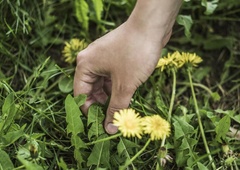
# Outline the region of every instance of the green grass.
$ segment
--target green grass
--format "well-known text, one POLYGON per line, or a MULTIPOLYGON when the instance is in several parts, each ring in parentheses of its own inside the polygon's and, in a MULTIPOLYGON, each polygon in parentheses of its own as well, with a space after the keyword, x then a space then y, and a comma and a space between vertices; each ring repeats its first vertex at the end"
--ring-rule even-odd
MULTIPOLYGON (((71 64, 65 63, 62 54, 64 43, 72 38, 84 39, 88 43, 121 24, 128 16, 134 5, 134 1, 121 0, 117 1, 105 0, 102 7, 100 1, 88 1, 88 10, 83 14, 88 16, 87 20, 82 19, 77 8, 74 1, 67 0, 55 1, 51 0, 47 1, 18 1, 2 0, 0 4, 1 13, 0 20, 0 158, 0 169, 30 169, 117 169, 128 162, 130 169, 162 169, 159 165, 162 141, 151 141, 145 149, 144 146, 150 137, 145 136, 141 139, 118 136, 111 137, 105 133, 102 124, 106 106, 95 105, 91 107, 88 119, 82 115, 78 108, 84 101, 84 95, 77 98, 72 98, 72 85, 75 63, 71 64), (140 150, 142 152, 134 160, 129 162, 140 150)), ((240 2, 234 0, 214 2, 206 8, 198 1, 192 1, 184 3, 180 12, 184 22, 175 23, 172 38, 164 50, 163 55, 175 51, 194 52, 203 58, 203 62, 191 72, 193 84, 190 83, 187 69, 181 69, 176 72, 176 92, 173 102, 171 124, 171 136, 163 143, 169 155, 173 158, 172 162, 167 161, 164 169, 215 169, 239 169, 240 163, 240 139, 239 135, 240 115, 240 40, 239 28, 240 18, 240 2), (202 135, 198 120, 201 120, 204 136, 202 135), (212 158, 206 152, 206 143, 212 158), (192 84, 194 89, 196 101, 192 92, 192 84), (229 147, 228 151, 224 153, 225 147, 229 147), (199 109, 196 113, 196 104, 199 109), (210 8, 216 5, 216 9, 210 8)), ((135 93, 130 107, 135 109, 142 115, 158 114, 167 119, 171 101, 171 95, 173 84, 172 74, 155 70, 151 77, 135 93)))

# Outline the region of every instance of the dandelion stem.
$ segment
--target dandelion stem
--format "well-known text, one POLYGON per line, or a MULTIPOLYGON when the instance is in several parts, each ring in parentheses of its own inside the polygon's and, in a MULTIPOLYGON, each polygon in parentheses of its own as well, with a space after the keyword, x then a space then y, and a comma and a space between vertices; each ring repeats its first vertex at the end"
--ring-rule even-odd
MULTIPOLYGON (((171 69, 171 70, 173 78, 173 82, 172 89, 171 99, 168 113, 168 119, 167 119, 169 123, 171 123, 172 113, 174 102, 176 91, 176 73, 174 68, 171 69)), ((162 139, 161 146, 161 147, 165 145, 166 136, 162 139)))
POLYGON ((109 140, 114 139, 122 135, 121 133, 117 133, 117 134, 110 136, 109 137, 100 139, 92 142, 86 143, 87 147, 89 145, 91 145, 102 142, 109 140))
POLYGON ((142 155, 142 153, 147 147, 151 141, 150 137, 142 149, 137 153, 128 161, 125 163, 126 164, 119 169, 121 170, 125 170, 127 166, 131 164, 141 153, 142 155))
MULTIPOLYGON (((172 92, 171 97, 169 109, 168 113, 168 117, 167 119, 169 123, 171 123, 172 113, 174 102, 176 91, 176 73, 174 68, 171 69, 171 70, 173 78, 172 92)), ((166 134, 162 140, 161 145, 162 148, 165 144, 166 138, 166 134)), ((158 166, 160 165, 158 164, 157 164, 156 170, 160 169, 158 168, 163 168, 158 166)))
POLYGON ((172 91, 170 105, 168 113, 168 121, 170 124, 171 121, 172 113, 174 102, 176 91, 176 73, 174 69, 172 68, 171 70, 173 78, 173 82, 172 91))
POLYGON ((200 115, 198 106, 195 93, 193 85, 191 73, 189 68, 187 69, 190 85, 191 89, 194 103, 196 114, 197 114, 198 122, 200 129, 201 135, 204 143, 205 149, 208 155, 209 161, 213 164, 211 164, 213 169, 216 169, 216 166, 211 155, 207 142, 203 127, 201 119, 201 115, 200 115))

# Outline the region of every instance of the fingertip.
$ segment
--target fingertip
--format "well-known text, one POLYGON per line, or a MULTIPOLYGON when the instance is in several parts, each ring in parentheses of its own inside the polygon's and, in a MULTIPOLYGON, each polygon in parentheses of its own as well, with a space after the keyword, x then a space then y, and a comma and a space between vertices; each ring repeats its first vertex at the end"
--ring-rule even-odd
POLYGON ((106 122, 105 129, 108 134, 116 134, 118 131, 118 127, 113 124, 112 122, 108 122, 107 124, 106 122))
POLYGON ((88 111, 90 107, 93 103, 97 103, 97 101, 94 97, 90 96, 88 96, 84 104, 80 107, 82 112, 87 116, 88 112, 88 111))
POLYGON ((134 89, 129 88, 125 87, 127 88, 123 87, 125 88, 118 88, 112 91, 112 96, 111 94, 110 101, 108 107, 104 124, 105 130, 108 134, 116 134, 118 131, 118 127, 113 124, 114 116, 115 113, 122 109, 127 108, 128 108, 130 102, 133 94, 134 93, 134 89))

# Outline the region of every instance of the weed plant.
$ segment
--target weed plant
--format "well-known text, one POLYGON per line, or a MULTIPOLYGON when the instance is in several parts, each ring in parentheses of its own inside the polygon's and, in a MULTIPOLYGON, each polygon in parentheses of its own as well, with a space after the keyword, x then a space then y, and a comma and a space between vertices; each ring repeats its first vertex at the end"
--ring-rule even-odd
POLYGON ((82 95, 75 97, 71 96, 76 54, 83 46, 74 46, 74 42, 80 42, 85 45, 90 43, 102 35, 115 28, 126 20, 134 6, 135 1, 127 0, 93 0, 89 1, 81 0, 38 1, 16 0, 0 0, 1 13, 0 20, 0 169, 4 170, 77 169, 141 169, 145 170, 154 169, 181 169, 192 170, 199 169, 238 170, 240 166, 240 36, 240 1, 234 0, 223 1, 189 0, 184 2, 173 30, 172 38, 162 53, 163 57, 171 56, 174 52, 194 54, 201 57, 203 61, 196 63, 197 67, 186 64, 181 68, 175 67, 173 63, 161 65, 143 85, 138 88, 132 99, 130 106, 140 117, 157 115, 168 121, 171 130, 170 135, 159 138, 151 138, 151 134, 141 132, 141 137, 127 136, 121 131, 115 135, 109 135, 105 133, 102 124, 107 105, 103 106, 95 104, 91 106, 87 118, 82 114, 79 108, 85 101, 86 96, 82 95), (69 49, 64 49, 69 43, 69 49), (66 57, 66 52, 72 52, 66 57))

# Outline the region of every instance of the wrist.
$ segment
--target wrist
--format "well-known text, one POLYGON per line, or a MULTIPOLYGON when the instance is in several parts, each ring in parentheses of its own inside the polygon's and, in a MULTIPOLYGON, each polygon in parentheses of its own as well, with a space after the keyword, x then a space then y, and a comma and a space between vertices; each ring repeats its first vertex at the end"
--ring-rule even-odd
POLYGON ((142 33, 147 35, 150 39, 152 38, 159 41, 163 40, 166 35, 168 35, 172 28, 181 5, 182 1, 183 0, 137 0, 137 2, 134 9, 131 14, 128 20, 128 24, 136 30, 134 31, 139 31, 142 33))

